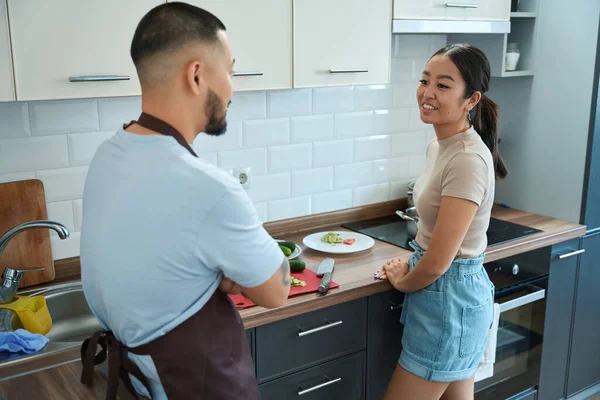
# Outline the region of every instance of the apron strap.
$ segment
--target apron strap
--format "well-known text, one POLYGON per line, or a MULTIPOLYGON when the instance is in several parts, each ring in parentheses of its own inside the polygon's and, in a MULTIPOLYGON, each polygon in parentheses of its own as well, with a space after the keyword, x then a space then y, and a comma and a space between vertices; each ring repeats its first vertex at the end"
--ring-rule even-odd
POLYGON ((197 155, 189 144, 184 138, 179 131, 178 131, 172 126, 166 122, 160 119, 148 114, 142 112, 140 116, 137 121, 132 121, 128 124, 124 125, 123 128, 126 129, 133 124, 137 124, 143 127, 159 133, 166 136, 170 136, 176 139, 179 144, 188 150, 189 153, 196 157, 199 157, 197 155))

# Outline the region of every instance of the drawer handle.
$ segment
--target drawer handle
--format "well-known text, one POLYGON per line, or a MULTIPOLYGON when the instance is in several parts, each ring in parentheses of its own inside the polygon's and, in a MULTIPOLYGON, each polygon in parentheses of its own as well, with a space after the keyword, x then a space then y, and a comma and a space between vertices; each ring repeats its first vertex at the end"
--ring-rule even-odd
POLYGON ((316 390, 318 390, 325 387, 336 383, 341 381, 341 377, 339 378, 333 379, 323 383, 304 390, 302 390, 298 392, 298 396, 301 396, 316 390))
POLYGON ((402 308, 403 304, 396 304, 390 301, 389 300, 390 310, 393 311, 397 310, 401 308, 402 308))
POLYGON ((130 76, 124 75, 91 75, 87 76, 79 76, 69 77, 69 82, 92 82, 113 81, 126 81, 130 80, 130 76))
POLYGON ((568 253, 559 255, 558 258, 560 259, 564 259, 568 258, 581 254, 585 252, 585 249, 581 249, 568 253))
POLYGON ((369 72, 368 69, 364 68, 365 69, 360 68, 358 69, 331 69, 328 71, 332 74, 336 74, 353 73, 367 73, 369 72))
POLYGON ((265 74, 262 72, 255 71, 257 72, 251 71, 241 71, 237 72, 233 72, 232 75, 233 76, 240 76, 238 77, 247 76, 262 76, 265 74))
POLYGON ((324 325, 307 331, 303 331, 301 328, 297 328, 301 331, 297 333, 300 338, 301 337, 307 336, 312 334, 338 326, 342 324, 344 322, 341 320, 333 322, 328 322, 324 325))
POLYGON ((469 8, 473 9, 478 8, 478 5, 474 4, 464 4, 450 3, 446 3, 446 7, 451 8, 469 8))

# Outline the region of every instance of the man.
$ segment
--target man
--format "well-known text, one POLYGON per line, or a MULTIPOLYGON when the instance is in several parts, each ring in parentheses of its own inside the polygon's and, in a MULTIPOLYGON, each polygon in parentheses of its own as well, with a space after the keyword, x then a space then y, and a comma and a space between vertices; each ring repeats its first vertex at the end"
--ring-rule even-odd
POLYGON ((183 3, 167 3, 154 8, 139 23, 131 44, 131 54, 142 88, 142 115, 100 146, 90 166, 84 192, 81 249, 82 278, 85 294, 91 309, 108 332, 98 333, 89 342, 83 381, 90 382, 96 343, 108 345, 113 377, 109 382, 109 397, 114 395, 117 383, 115 364, 120 357, 124 381, 131 392, 130 377, 137 392, 155 399, 197 398, 206 399, 258 399, 258 389, 248 345, 239 314, 225 293, 242 292, 256 304, 266 307, 281 307, 287 297, 290 285, 289 265, 276 243, 262 227, 252 203, 239 183, 225 172, 197 158, 190 146, 198 134, 220 135, 226 131, 226 111, 232 95, 231 77, 234 63, 224 26, 220 20, 205 10, 183 3))

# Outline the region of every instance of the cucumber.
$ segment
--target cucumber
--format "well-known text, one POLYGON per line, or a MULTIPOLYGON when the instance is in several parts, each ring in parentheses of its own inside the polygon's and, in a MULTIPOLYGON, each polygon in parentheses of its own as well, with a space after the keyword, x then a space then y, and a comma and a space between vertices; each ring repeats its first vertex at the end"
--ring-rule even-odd
POLYGON ((287 247, 281 245, 279 246, 282 251, 286 257, 289 257, 291 255, 292 251, 287 247))
POLYGON ((279 245, 282 246, 289 248, 292 252, 296 249, 296 247, 295 243, 291 242, 280 242, 279 245))
POLYGON ((305 263, 303 261, 299 260, 291 260, 289 261, 290 269, 293 272, 302 272, 306 267, 305 263))

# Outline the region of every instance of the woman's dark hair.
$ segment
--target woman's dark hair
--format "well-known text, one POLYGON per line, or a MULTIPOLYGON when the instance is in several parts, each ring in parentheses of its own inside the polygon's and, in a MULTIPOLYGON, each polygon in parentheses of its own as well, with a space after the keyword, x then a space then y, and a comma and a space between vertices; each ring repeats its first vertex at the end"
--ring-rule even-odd
POLYGON ((434 54, 432 58, 437 55, 443 55, 449 57, 457 67, 466 83, 465 98, 469 98, 477 91, 481 92, 482 96, 480 101, 476 107, 471 111, 470 120, 474 128, 478 133, 491 152, 493 157, 495 174, 497 178, 501 179, 506 177, 508 173, 507 168, 498 150, 498 105, 485 95, 489 88, 490 79, 491 75, 489 62, 485 54, 477 48, 469 44, 451 44, 441 49, 434 54))

